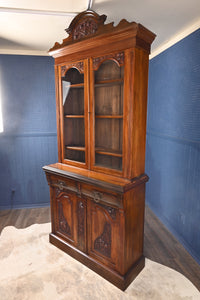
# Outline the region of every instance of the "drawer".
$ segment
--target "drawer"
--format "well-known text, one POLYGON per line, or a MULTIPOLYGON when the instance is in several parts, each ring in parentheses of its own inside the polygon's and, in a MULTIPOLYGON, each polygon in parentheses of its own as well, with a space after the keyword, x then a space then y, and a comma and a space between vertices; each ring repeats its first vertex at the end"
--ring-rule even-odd
POLYGON ((51 179, 51 183, 50 181, 51 186, 55 187, 62 191, 62 190, 71 192, 75 192, 76 194, 80 195, 80 183, 76 181, 60 177, 54 177, 54 175, 51 179))
POLYGON ((122 195, 120 194, 114 194, 104 190, 99 189, 94 186, 83 184, 81 184, 81 194, 92 200, 96 203, 105 203, 103 204, 114 206, 118 208, 123 208, 122 201, 122 195))
POLYGON ((50 185, 57 188, 62 191, 74 192, 77 196, 82 197, 84 196, 91 199, 92 200, 96 203, 101 203, 106 205, 110 205, 119 208, 123 208, 123 195, 121 194, 111 192, 108 190, 104 190, 93 185, 89 185, 84 183, 81 183, 75 180, 61 177, 62 176, 51 176, 50 183, 50 185))

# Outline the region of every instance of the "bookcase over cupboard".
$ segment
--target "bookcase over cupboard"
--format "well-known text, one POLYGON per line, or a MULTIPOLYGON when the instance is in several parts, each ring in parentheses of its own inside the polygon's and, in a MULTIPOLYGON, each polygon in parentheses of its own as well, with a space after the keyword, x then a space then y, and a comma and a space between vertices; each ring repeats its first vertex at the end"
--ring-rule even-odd
POLYGON ((147 97, 148 68, 150 45, 156 36, 140 24, 123 20, 115 27, 113 23, 104 24, 106 17, 88 9, 75 17, 66 31, 69 35, 61 44, 56 43, 49 53, 55 58, 56 97, 58 145, 58 163, 43 167, 50 187, 52 232, 50 234, 50 242, 75 258, 120 288, 124 290, 144 267, 143 242, 145 195, 145 183, 149 177, 144 173, 145 167, 145 148, 147 97))

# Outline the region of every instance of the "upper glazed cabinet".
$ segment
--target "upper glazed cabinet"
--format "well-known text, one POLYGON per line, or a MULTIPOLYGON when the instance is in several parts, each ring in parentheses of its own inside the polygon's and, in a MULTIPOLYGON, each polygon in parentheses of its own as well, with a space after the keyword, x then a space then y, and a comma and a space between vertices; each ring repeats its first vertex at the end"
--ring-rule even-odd
POLYGON ((49 53, 54 56, 55 60, 57 95, 58 145, 60 163, 127 178, 134 178, 144 172, 145 133, 148 66, 148 56, 151 43, 155 36, 140 24, 132 23, 122 20, 116 28, 112 24, 104 25, 105 16, 100 16, 89 10, 84 16, 80 14, 71 24, 68 30, 69 35, 68 39, 64 40, 62 45, 56 43, 49 53), (99 32, 104 36, 105 43, 99 41, 99 32), (68 51, 62 54, 59 48, 63 49, 67 46, 68 51), (109 38, 108 32, 111 28, 113 33, 109 38), (88 38, 93 35, 93 42, 88 38), (87 24, 83 19, 87 17, 87 24), (79 47, 75 48, 78 41, 79 47))
POLYGON ((104 172, 112 172, 122 174, 123 162, 123 151, 124 137, 123 133, 124 105, 124 53, 117 53, 95 58, 90 58, 85 60, 64 65, 59 67, 60 71, 59 82, 60 88, 59 93, 60 109, 59 113, 61 122, 59 127, 61 142, 61 162, 81 167, 104 172))

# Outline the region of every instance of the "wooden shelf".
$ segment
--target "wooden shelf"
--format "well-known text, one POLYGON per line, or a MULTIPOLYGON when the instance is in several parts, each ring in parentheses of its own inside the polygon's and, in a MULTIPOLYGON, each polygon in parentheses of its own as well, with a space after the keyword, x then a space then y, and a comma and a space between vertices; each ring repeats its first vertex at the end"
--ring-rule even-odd
POLYGON ((98 147, 99 148, 95 148, 95 153, 103 155, 105 155, 117 157, 122 157, 122 153, 119 151, 111 149, 102 148, 98 147))
POLYGON ((65 146, 66 149, 69 150, 81 151, 85 151, 85 147, 79 146, 65 146))
POLYGON ((84 88, 84 83, 78 83, 76 84, 69 84, 69 88, 84 88))
POLYGON ((95 83, 95 87, 102 87, 116 85, 122 85, 124 81, 122 80, 124 79, 113 79, 115 80, 111 80, 99 81, 95 83))
POLYGON ((123 119, 123 115, 95 115, 95 118, 108 119, 123 119))
POLYGON ((84 118, 84 115, 65 115, 65 118, 70 118, 75 119, 84 118))

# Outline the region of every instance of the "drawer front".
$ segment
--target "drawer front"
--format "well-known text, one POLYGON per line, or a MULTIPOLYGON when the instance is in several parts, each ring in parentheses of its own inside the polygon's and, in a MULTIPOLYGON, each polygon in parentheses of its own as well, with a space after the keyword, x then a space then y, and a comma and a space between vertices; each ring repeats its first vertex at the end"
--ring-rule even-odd
POLYGON ((121 208, 123 207, 122 203, 122 196, 119 194, 112 193, 106 190, 103 190, 90 185, 82 184, 81 187, 81 193, 88 198, 89 198, 95 202, 96 203, 101 203, 106 205, 110 205, 117 208, 121 208))
POLYGON ((52 176, 51 181, 51 185, 57 188, 62 191, 67 191, 76 193, 77 196, 90 198, 92 200, 96 203, 102 203, 113 206, 119 208, 123 208, 123 198, 121 194, 114 193, 107 190, 103 190, 100 188, 90 185, 78 182, 79 181, 64 178, 60 177, 52 176))
POLYGON ((80 195, 80 183, 76 181, 68 179, 62 177, 58 177, 52 176, 50 184, 54 187, 59 189, 61 191, 66 191, 73 192, 79 195, 80 195))

